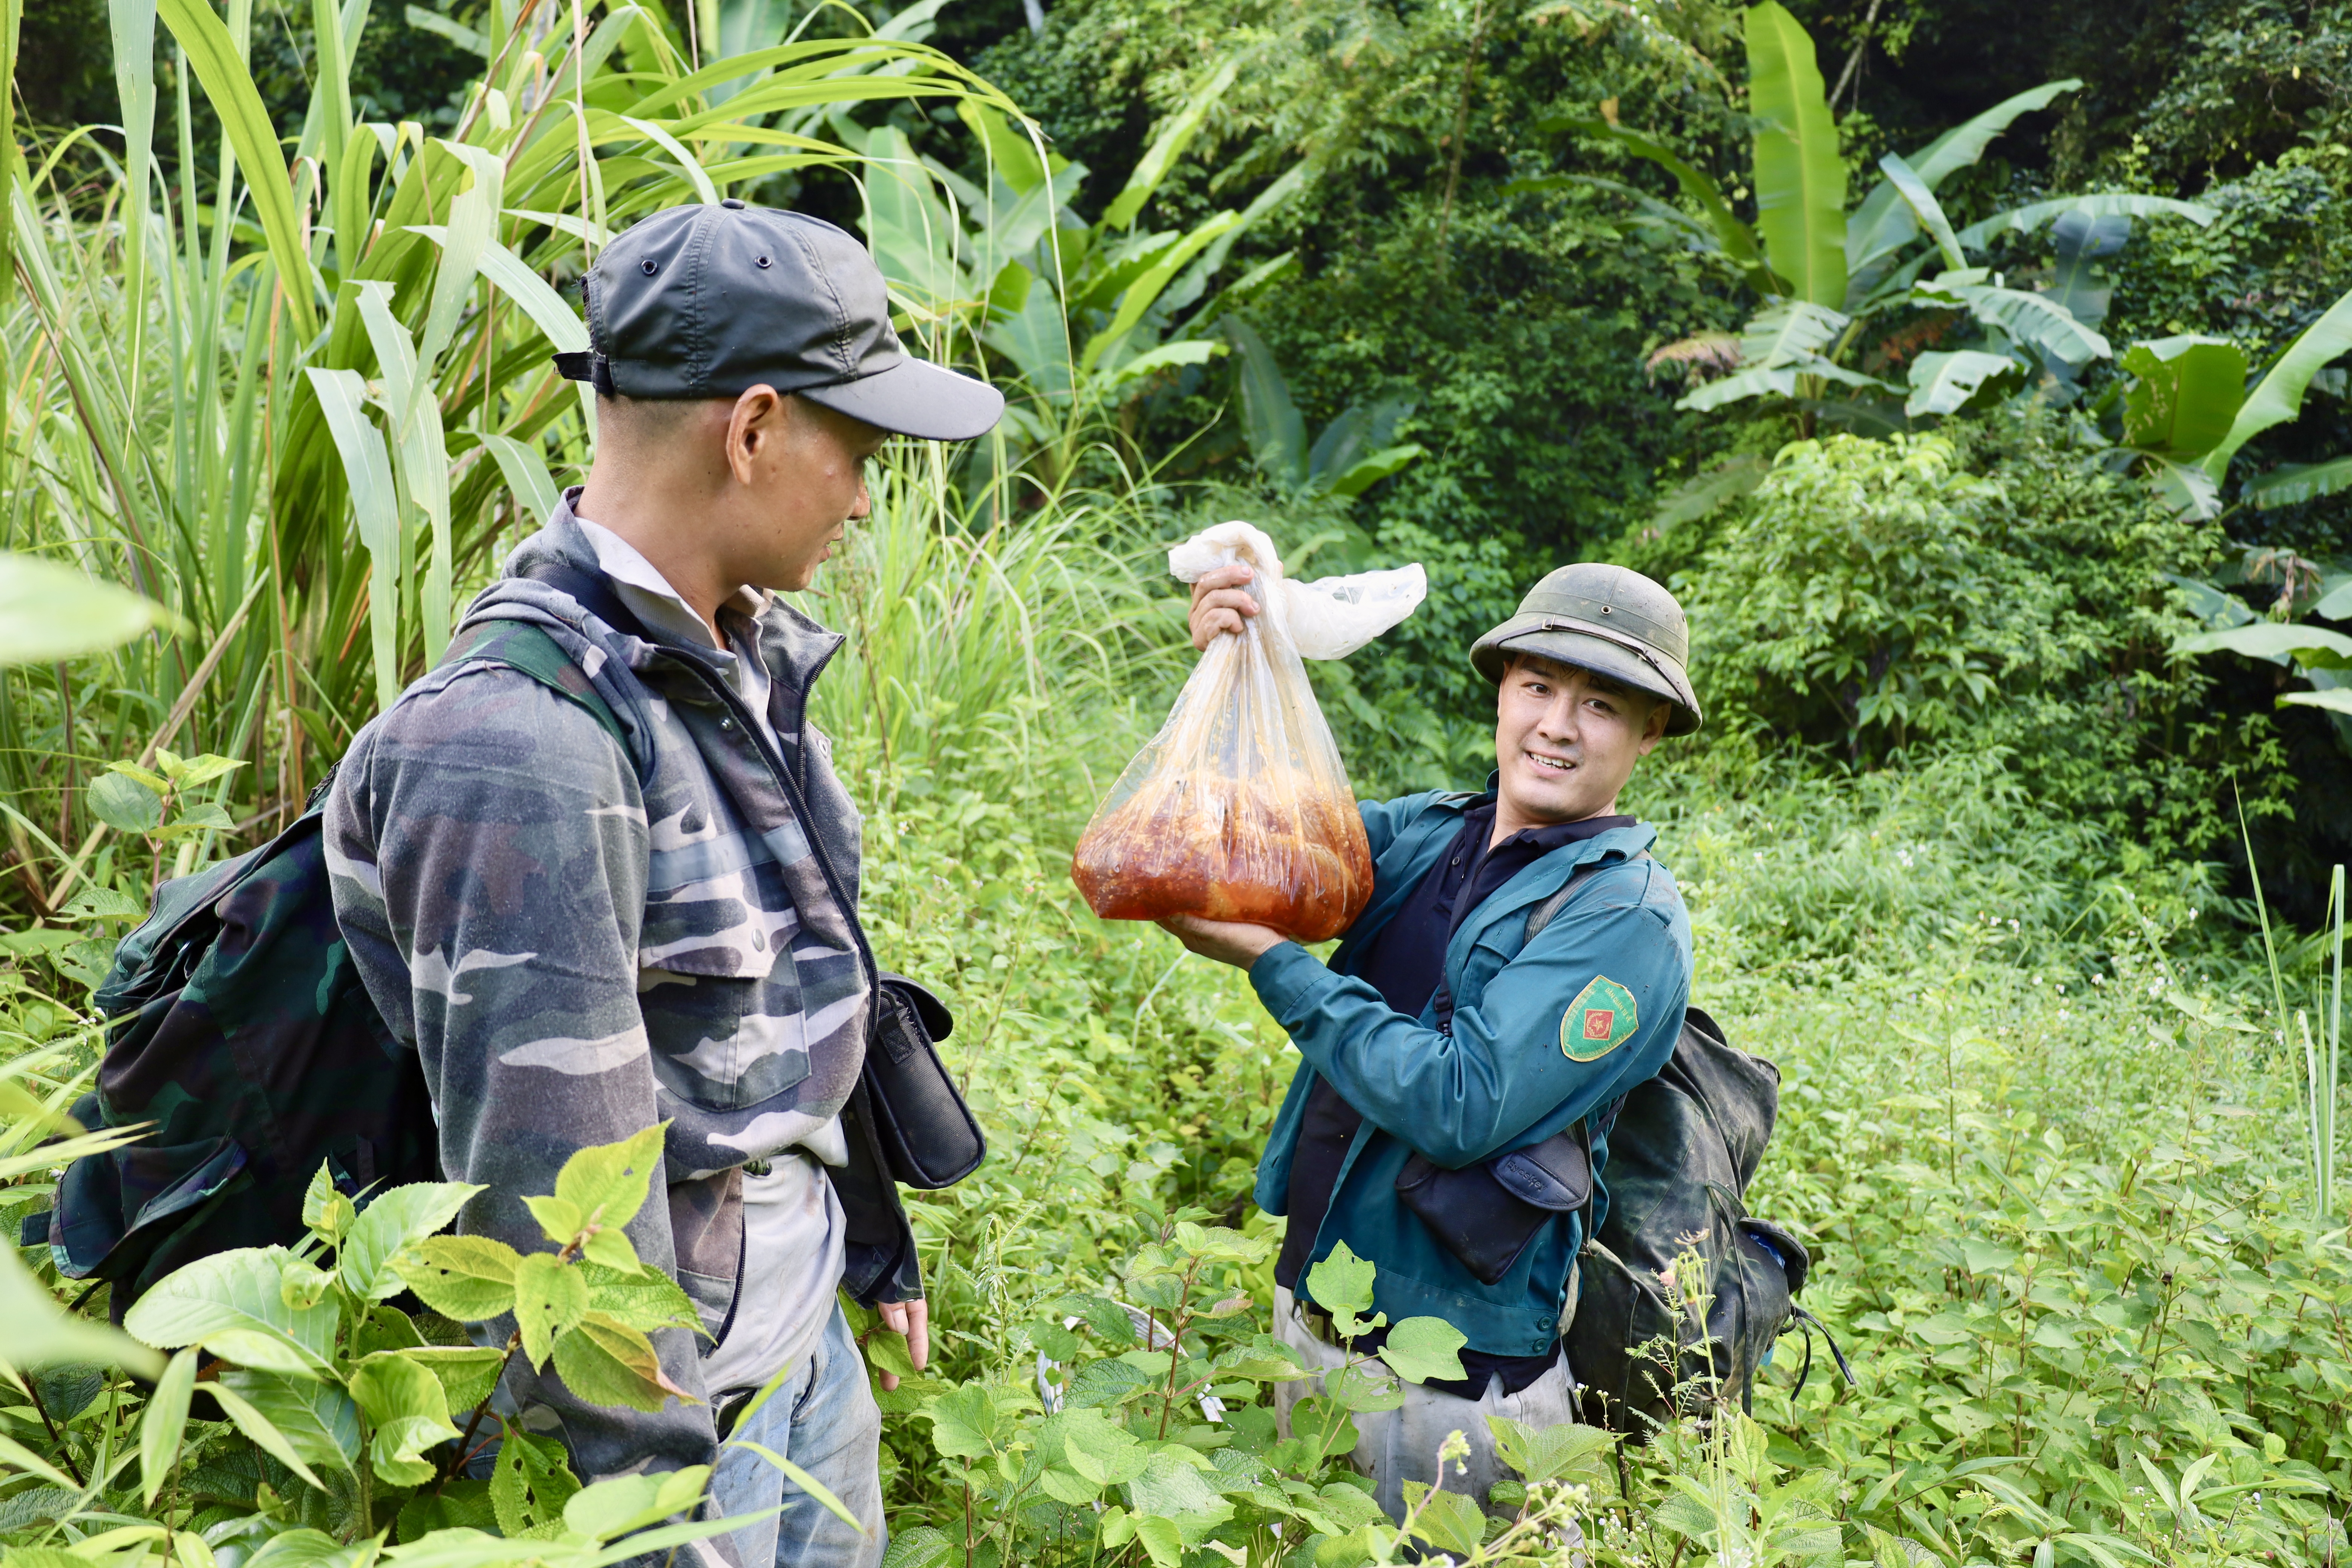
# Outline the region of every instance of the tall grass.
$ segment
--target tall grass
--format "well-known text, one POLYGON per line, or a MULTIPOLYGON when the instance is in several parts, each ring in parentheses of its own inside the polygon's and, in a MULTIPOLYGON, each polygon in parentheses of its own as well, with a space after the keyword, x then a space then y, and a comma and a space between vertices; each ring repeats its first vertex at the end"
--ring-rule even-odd
MULTIPOLYGON (((90 126, 5 156, 8 269, 18 286, 0 305, 0 547, 47 553, 150 595, 183 617, 182 636, 152 635, 103 658, 9 674, 0 684, 0 798, 11 802, 12 904, 46 917, 82 870, 103 864, 105 831, 82 816, 77 789, 94 767, 168 746, 247 758, 236 813, 253 826, 284 818, 376 706, 441 654, 462 594, 585 464, 594 430, 591 398, 553 374, 551 353, 586 344, 578 311, 563 293, 612 231, 659 206, 719 197, 782 172, 829 166, 863 177, 864 155, 814 133, 828 110, 878 101, 969 101, 1013 114, 1010 102, 938 51, 887 37, 788 42, 696 68, 658 8, 529 0, 501 23, 454 136, 353 119, 347 75, 368 7, 318 5, 319 69, 304 128, 283 146, 249 76, 250 0, 216 14, 199 0, 111 0, 117 38, 169 35, 173 67, 159 81, 135 48, 122 75, 127 140, 90 126), (195 146, 199 96, 221 128, 216 146, 195 146), (176 178, 163 180, 152 136, 177 138, 176 178)), ((953 355, 960 319, 928 310, 917 323, 935 357, 953 355)))

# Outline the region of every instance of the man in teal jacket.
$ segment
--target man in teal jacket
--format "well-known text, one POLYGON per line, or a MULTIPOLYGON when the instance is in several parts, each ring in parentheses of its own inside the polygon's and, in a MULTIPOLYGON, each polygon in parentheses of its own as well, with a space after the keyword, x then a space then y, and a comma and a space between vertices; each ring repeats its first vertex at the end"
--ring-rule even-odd
MULTIPOLYGON (((1270 928, 1184 917, 1163 922, 1195 952, 1240 966, 1305 1058, 1278 1115, 1255 1186, 1259 1206, 1290 1220, 1276 1273, 1278 1329, 1321 1372, 1344 1360, 1306 1277, 1340 1244, 1376 1264, 1375 1307, 1390 1320, 1434 1315, 1462 1331, 1465 1378, 1409 1388, 1402 1410, 1358 1418, 1357 1460, 1392 1518, 1402 1510, 1402 1482, 1437 1479, 1436 1449, 1458 1429, 1472 1444, 1465 1481, 1478 1497, 1501 1475, 1486 1415, 1540 1426, 1574 1419, 1574 1384, 1559 1338, 1574 1307, 1575 1258, 1607 1202, 1599 1181, 1617 1104, 1671 1057, 1687 1004, 1693 958, 1688 918, 1669 872, 1648 853, 1656 831, 1618 809, 1634 764, 1664 738, 1697 730, 1701 715, 1685 670, 1687 631, 1681 607, 1658 584, 1622 567, 1582 563, 1551 573, 1470 653, 1474 667, 1497 685, 1496 770, 1485 795, 1432 792, 1360 806, 1377 873, 1370 900, 1328 963, 1270 928), (1524 1203, 1480 1168, 1521 1152, 1540 1168, 1541 1205, 1524 1203)), ((1256 607, 1237 565, 1196 584, 1191 620, 1196 647, 1241 628, 1256 607)), ((1527 1192, 1528 1163, 1505 1170, 1527 1192)))

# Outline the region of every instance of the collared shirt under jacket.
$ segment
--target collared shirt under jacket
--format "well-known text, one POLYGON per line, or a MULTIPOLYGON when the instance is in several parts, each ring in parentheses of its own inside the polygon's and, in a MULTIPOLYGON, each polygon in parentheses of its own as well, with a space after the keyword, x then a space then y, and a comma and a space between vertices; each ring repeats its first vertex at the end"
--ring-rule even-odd
MULTIPOLYGON (((1279 1112, 1257 1175, 1255 1200, 1267 1213, 1284 1214, 1306 1104, 1319 1074, 1362 1116, 1309 1257, 1319 1261, 1340 1242, 1377 1265, 1374 1305, 1393 1322, 1408 1316, 1438 1316, 1465 1332, 1471 1349, 1495 1355, 1540 1355, 1556 1339, 1572 1262, 1583 1240, 1580 1218, 1566 1214, 1548 1223, 1494 1286, 1476 1280, 1395 1197, 1394 1179, 1413 1151, 1457 1170, 1544 1140, 1655 1074, 1672 1054, 1688 1000, 1693 952, 1688 919, 1670 873, 1646 851, 1656 831, 1639 823, 1561 846, 1521 870, 1457 922, 1446 947, 1444 979, 1454 1004, 1450 1030, 1439 1027, 1432 1007, 1414 1018, 1395 1011, 1354 969, 1370 945, 1456 837, 1464 813, 1481 797, 1441 791, 1360 805, 1376 867, 1373 897, 1328 965, 1297 943, 1283 942, 1261 956, 1250 971, 1253 987, 1306 1058, 1279 1112), (1535 941, 1526 941, 1527 915, 1587 866, 1593 868, 1535 941)), ((1594 1137, 1596 1182, 1606 1159, 1606 1136, 1594 1137)))

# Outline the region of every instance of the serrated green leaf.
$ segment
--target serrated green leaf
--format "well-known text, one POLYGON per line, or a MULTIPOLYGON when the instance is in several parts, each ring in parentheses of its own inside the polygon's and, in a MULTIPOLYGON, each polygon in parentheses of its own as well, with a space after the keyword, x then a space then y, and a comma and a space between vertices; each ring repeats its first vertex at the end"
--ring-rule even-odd
POLYGON ((285 1266, 292 1258, 281 1247, 236 1249, 198 1259, 168 1275, 143 1296, 126 1317, 125 1327, 137 1339, 163 1350, 198 1343, 233 1364, 309 1378, 329 1373, 341 1309, 331 1292, 309 1307, 294 1307, 284 1299, 285 1266))
POLYGON ((1070 1412, 1061 1428, 1065 1459, 1069 1468, 1097 1488, 1128 1483, 1142 1475, 1151 1456, 1149 1449, 1122 1428, 1113 1426, 1094 1410, 1070 1412))
POLYGON ((577 1266, 590 1290, 590 1308, 628 1326, 647 1333, 667 1328, 687 1328, 709 1339, 694 1303, 674 1279, 657 1269, 644 1268, 632 1276, 590 1259, 577 1266))
POLYGON ((268 1372, 230 1368, 207 1388, 243 1432, 317 1489, 325 1489, 310 1467, 321 1466, 347 1470, 353 1468, 362 1447, 358 1407, 342 1389, 330 1384, 268 1372))
POLYGON ((306 1187, 302 1214, 302 1224, 331 1243, 341 1235, 356 1216, 356 1210, 349 1200, 334 1184, 329 1162, 323 1160, 306 1187))
POLYGON ((654 1348, 643 1333, 599 1312, 588 1311, 578 1325, 554 1341, 553 1358, 557 1371, 572 1392, 593 1404, 627 1406, 647 1412, 659 1411, 672 1395, 687 1403, 698 1403, 664 1374, 654 1348))
POLYGON ((581 1489, 561 1442, 509 1427, 501 1442, 488 1491, 501 1533, 510 1539, 520 1539, 551 1524, 561 1524, 565 1505, 581 1489))
POLYGON ((351 1225, 337 1253, 337 1272, 346 1289, 363 1300, 383 1300, 401 1292, 406 1282, 393 1262, 401 1251, 425 1240, 448 1224, 471 1196, 484 1190, 480 1185, 463 1183, 419 1183, 379 1194, 351 1225))
POLYGON ((577 1269, 559 1261, 554 1254, 541 1253, 525 1256, 516 1268, 514 1286, 514 1310, 524 1352, 535 1369, 544 1369, 558 1335, 581 1324, 589 1310, 588 1286, 577 1269))
POLYGON ((514 1279, 521 1258, 508 1245, 484 1237, 431 1237, 398 1255, 394 1264, 403 1280, 433 1310, 458 1322, 483 1321, 513 1310, 515 1299, 514 1279))
POLYGON ((569 1247, 578 1236, 583 1226, 583 1219, 577 1206, 567 1200, 551 1196, 527 1196, 522 1201, 540 1225, 546 1238, 560 1247, 569 1247))
POLYGON ((90 815, 107 826, 120 832, 142 835, 154 831, 163 820, 163 799, 147 786, 121 773, 109 773, 93 779, 84 789, 84 805, 90 815))
POLYGON ((652 1182, 659 1171, 667 1121, 646 1128, 625 1141, 580 1150, 568 1158, 558 1175, 555 1195, 579 1215, 575 1229, 589 1225, 615 1228, 625 1226, 643 1206, 652 1182))

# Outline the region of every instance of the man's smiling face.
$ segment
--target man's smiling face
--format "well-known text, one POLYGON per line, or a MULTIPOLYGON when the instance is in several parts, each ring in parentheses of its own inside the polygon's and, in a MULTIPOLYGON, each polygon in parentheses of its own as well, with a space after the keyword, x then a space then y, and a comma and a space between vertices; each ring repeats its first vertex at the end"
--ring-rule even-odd
POLYGON ((1498 689, 1496 750, 1499 802, 1498 834, 1506 823, 1530 825, 1566 823, 1612 813, 1636 763, 1662 739, 1669 714, 1668 704, 1598 674, 1530 655, 1517 655, 1507 668, 1498 689))

